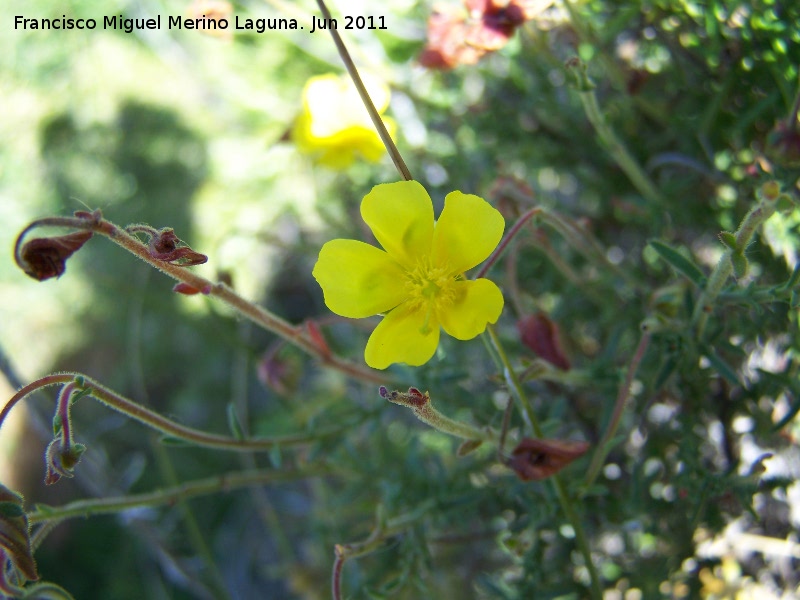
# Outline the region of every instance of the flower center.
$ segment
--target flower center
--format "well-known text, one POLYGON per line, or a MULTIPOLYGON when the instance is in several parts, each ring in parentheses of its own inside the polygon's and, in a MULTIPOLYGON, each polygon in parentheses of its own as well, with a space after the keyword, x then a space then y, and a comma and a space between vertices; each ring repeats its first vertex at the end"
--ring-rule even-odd
POLYGON ((431 330, 431 319, 435 318, 438 324, 438 315, 452 304, 455 299, 456 292, 453 285, 457 278, 452 276, 447 266, 433 266, 429 258, 419 260, 412 270, 406 272, 406 280, 405 285, 413 312, 424 311, 425 319, 420 332, 427 335, 431 330))

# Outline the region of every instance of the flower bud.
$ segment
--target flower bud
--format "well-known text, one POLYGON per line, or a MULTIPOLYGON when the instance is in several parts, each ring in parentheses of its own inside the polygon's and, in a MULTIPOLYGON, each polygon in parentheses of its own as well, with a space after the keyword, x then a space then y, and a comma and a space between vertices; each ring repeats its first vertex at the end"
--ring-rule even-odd
POLYGON ((546 315, 540 312, 520 320, 517 326, 522 342, 538 356, 561 370, 569 370, 571 366, 569 360, 563 352, 557 325, 546 315))
POLYGON ((534 439, 524 438, 514 450, 508 464, 523 481, 537 481, 551 476, 564 468, 588 451, 589 445, 586 441, 534 439))

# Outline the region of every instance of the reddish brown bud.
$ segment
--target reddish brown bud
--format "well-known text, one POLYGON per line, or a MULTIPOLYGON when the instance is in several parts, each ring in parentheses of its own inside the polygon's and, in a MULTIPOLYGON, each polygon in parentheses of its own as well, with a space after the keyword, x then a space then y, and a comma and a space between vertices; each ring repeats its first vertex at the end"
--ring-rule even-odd
POLYGON ((283 357, 277 351, 271 351, 266 353, 257 366, 257 376, 262 385, 282 396, 289 396, 295 392, 302 375, 302 367, 297 361, 290 356, 283 357))
POLYGON ((96 209, 93 211, 76 211, 73 213, 75 217, 83 219, 88 220, 96 224, 102 220, 102 213, 100 209, 96 209))
POLYGON ((787 168, 797 168, 800 164, 800 132, 796 122, 792 124, 791 120, 780 120, 775 126, 768 136, 767 141, 766 153, 771 160, 781 166, 787 168))
POLYGON ((207 296, 211 291, 211 286, 209 285, 204 286, 202 289, 198 289, 185 282, 180 282, 173 286, 173 291, 185 295, 195 295, 201 293, 207 296))
POLYGON ((558 327, 545 313, 538 313, 519 320, 517 326, 522 342, 539 357, 562 370, 569 370, 571 366, 569 361, 562 349, 558 327))
POLYGON ((585 453, 590 445, 584 441, 535 439, 524 438, 513 451, 508 466, 515 471, 519 478, 524 481, 538 481, 553 475, 567 466, 585 453))
POLYGON ((182 266, 193 266, 205 263, 209 259, 206 255, 196 252, 187 246, 177 247, 181 241, 175 234, 171 228, 164 228, 151 237, 149 244, 150 254, 154 258, 182 266))
POLYGON ((380 386, 379 391, 381 397, 394 403, 409 407, 413 409, 420 409, 430 402, 430 397, 427 393, 423 393, 416 388, 410 387, 407 393, 400 392, 396 390, 389 391, 385 386, 380 386))
POLYGON ((42 281, 54 277, 58 277, 64 273, 66 260, 84 244, 93 235, 91 231, 82 231, 64 235, 46 238, 36 238, 25 243, 19 253, 18 263, 25 273, 35 279, 42 281))
POLYGON ((307 320, 305 324, 310 337, 314 344, 322 353, 327 358, 331 357, 332 353, 320 329, 316 322, 312 320, 307 320))

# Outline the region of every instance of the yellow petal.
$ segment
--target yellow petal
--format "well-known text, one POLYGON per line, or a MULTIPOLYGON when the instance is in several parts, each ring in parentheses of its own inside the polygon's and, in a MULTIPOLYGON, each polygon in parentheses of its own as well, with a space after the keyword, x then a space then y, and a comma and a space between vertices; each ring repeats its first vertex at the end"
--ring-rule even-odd
POLYGON ((458 281, 454 283, 456 294, 455 302, 438 316, 442 326, 449 335, 460 340, 466 340, 474 338, 485 330, 488 323, 495 323, 501 314, 504 303, 502 294, 498 287, 491 281, 487 279, 479 279, 472 281, 458 281))
MULTIPOLYGON (((300 151, 313 156, 321 164, 338 169, 347 167, 360 157, 372 162, 378 162, 385 154, 385 148, 354 86, 348 77, 328 74, 309 79, 303 91, 303 107, 292 128, 292 138, 300 151)), ((377 78, 367 75, 361 76, 378 111, 382 112, 389 105, 390 90, 377 78)), ((384 122, 391 136, 395 135, 396 123, 386 116, 384 122)))
POLYGON ((432 257, 435 265, 447 266, 452 274, 459 274, 477 265, 489 257, 502 238, 505 223, 501 214, 479 196, 464 194, 458 190, 446 195, 444 208, 436 225, 433 237, 432 257))
POLYGON ((409 270, 414 268, 418 258, 429 257, 433 232, 433 209, 431 199, 421 184, 415 181, 404 181, 375 186, 364 198, 361 205, 361 215, 379 242, 392 258, 409 270))
POLYGON ((323 290, 325 302, 329 309, 339 315, 351 318, 363 318, 390 310, 405 300, 407 293, 402 283, 404 277, 403 270, 386 252, 363 242, 353 240, 335 239, 324 244, 312 273, 323 290))
POLYGON ((388 313, 375 329, 369 339, 365 351, 365 359, 368 365, 377 369, 384 369, 394 363, 405 363, 412 366, 418 366, 427 362, 434 354, 439 343, 440 328, 437 322, 426 322, 425 312, 411 310, 410 303, 404 303, 388 313), (423 334, 423 328, 429 333, 423 334))

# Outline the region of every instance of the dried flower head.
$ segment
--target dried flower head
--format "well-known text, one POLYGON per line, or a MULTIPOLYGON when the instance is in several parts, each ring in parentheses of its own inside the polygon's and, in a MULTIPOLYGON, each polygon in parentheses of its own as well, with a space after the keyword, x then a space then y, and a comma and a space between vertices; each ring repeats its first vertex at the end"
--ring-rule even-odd
POLYGON ((524 438, 513 451, 508 464, 523 481, 537 481, 551 476, 564 468, 588 451, 589 444, 584 441, 537 439, 524 438))
POLYGON ((19 251, 17 255, 17 262, 26 274, 39 281, 43 281, 50 278, 59 277, 65 272, 66 260, 94 235, 91 231, 81 231, 59 236, 32 239, 26 242, 19 251))

